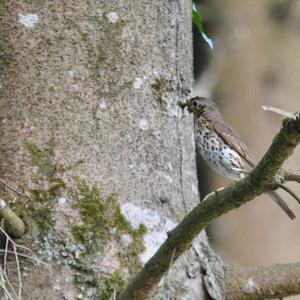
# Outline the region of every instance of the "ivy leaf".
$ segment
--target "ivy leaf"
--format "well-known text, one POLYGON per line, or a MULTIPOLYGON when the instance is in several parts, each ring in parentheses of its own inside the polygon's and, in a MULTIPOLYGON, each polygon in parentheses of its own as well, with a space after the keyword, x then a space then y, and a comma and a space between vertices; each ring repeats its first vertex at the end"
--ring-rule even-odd
POLYGON ((202 23, 202 19, 200 14, 195 4, 196 3, 193 3, 192 12, 192 19, 193 23, 196 27, 198 29, 199 33, 203 38, 205 41, 209 46, 212 50, 214 47, 214 45, 212 39, 209 38, 205 33, 203 29, 202 23))
POLYGON ((202 34, 203 30, 202 23, 202 19, 200 13, 199 13, 197 8, 195 4, 193 2, 192 13, 192 19, 194 24, 197 28, 200 34, 202 34))

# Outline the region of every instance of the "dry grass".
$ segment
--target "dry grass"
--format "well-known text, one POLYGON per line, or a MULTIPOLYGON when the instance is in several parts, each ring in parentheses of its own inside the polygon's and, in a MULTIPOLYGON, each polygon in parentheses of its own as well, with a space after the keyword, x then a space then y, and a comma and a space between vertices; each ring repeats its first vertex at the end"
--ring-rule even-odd
POLYGON ((24 294, 28 294, 24 288, 22 281, 22 272, 20 266, 20 258, 23 258, 29 260, 34 264, 47 266, 48 268, 47 264, 40 260, 33 252, 33 251, 26 247, 18 244, 14 241, 9 236, 1 226, 0 228, 0 233, 4 236, 6 240, 4 249, 0 249, 0 254, 3 253, 3 260, 0 266, 0 289, 2 289, 2 294, 3 300, 21 300, 24 294), (15 274, 17 272, 17 283, 12 284, 12 275, 10 277, 9 274, 15 274), (10 262, 8 268, 8 256, 11 256, 15 266, 11 263, 10 262))

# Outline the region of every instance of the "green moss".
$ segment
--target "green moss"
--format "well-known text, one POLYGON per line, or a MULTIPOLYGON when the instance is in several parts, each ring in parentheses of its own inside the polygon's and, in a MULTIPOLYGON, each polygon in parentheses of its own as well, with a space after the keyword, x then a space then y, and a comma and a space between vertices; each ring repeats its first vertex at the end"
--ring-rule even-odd
POLYGON ((33 189, 29 190, 30 195, 28 204, 25 209, 26 215, 30 217, 37 226, 40 232, 43 233, 47 232, 52 226, 52 215, 51 211, 53 202, 61 193, 66 188, 65 184, 61 178, 61 176, 66 169, 61 165, 55 162, 55 142, 52 137, 45 145, 43 149, 27 141, 23 143, 30 156, 31 164, 32 166, 36 167, 37 171, 32 180, 36 187, 33 189))
POLYGON ((41 234, 42 233, 46 233, 52 226, 52 218, 51 220, 52 215, 51 210, 49 207, 45 206, 39 207, 41 208, 36 208, 32 205, 29 205, 26 209, 27 213, 28 211, 30 212, 30 216, 34 221, 38 227, 41 234))
POLYGON ((88 254, 93 252, 102 248, 102 246, 111 236, 111 230, 115 229, 118 235, 125 233, 132 235, 136 240, 145 230, 142 225, 139 230, 134 230, 128 223, 121 213, 117 202, 117 198, 115 194, 111 194, 108 198, 103 199, 97 186, 93 186, 90 188, 85 183, 78 181, 78 201, 75 207, 79 208, 79 212, 83 223, 82 225, 72 225, 72 233, 76 241, 84 245, 88 254))
POLYGON ((55 185, 59 184, 59 186, 62 182, 58 176, 58 174, 62 174, 65 170, 63 166, 56 163, 54 158, 55 154, 55 141, 53 137, 46 143, 45 147, 41 148, 27 141, 24 141, 24 145, 30 156, 31 162, 33 166, 37 167, 37 174, 33 179, 35 183, 40 183, 46 181, 55 185))
POLYGON ((34 144, 24 140, 24 145, 30 157, 31 165, 37 169, 35 174, 32 179, 33 183, 35 184, 35 188, 29 190, 30 195, 29 197, 29 201, 25 207, 19 207, 22 211, 19 212, 23 215, 29 216, 38 227, 41 233, 47 232, 52 226, 52 209, 53 203, 62 193, 66 189, 66 185, 62 179, 62 175, 67 171, 72 170, 82 163, 82 161, 78 161, 72 165, 66 167, 56 162, 55 157, 55 146, 56 146, 54 138, 50 138, 46 143, 44 147, 39 147, 34 144))
MULTIPOLYGON (((84 251, 81 256, 97 254, 101 253, 104 249, 103 245, 106 245, 109 240, 113 237, 120 241, 122 235, 127 234, 131 236, 132 240, 131 244, 126 249, 120 247, 119 257, 120 267, 111 274, 98 279, 98 286, 100 298, 104 300, 109 299, 114 290, 119 291, 124 287, 125 282, 137 272, 141 266, 139 259, 139 254, 144 250, 143 237, 146 231, 146 227, 142 225, 137 229, 132 228, 121 213, 120 208, 118 204, 116 195, 112 194, 104 200, 101 196, 100 190, 95 186, 90 187, 82 182, 78 181, 78 202, 76 205, 79 210, 80 216, 83 224, 72 226, 72 232, 73 236, 76 241, 83 245, 84 251)), ((86 267, 81 274, 86 273, 81 278, 81 282, 85 277, 89 278, 93 271, 87 272, 86 267)), ((81 270, 80 258, 77 264, 73 266, 79 271, 81 270)))
MULTIPOLYGON (((102 81, 101 97, 114 96, 120 92, 124 83, 122 79, 123 75, 124 57, 122 43, 122 35, 125 22, 121 19, 114 23, 109 22, 108 18, 96 18, 95 21, 98 27, 101 31, 98 43, 95 46, 94 40, 86 42, 91 46, 89 60, 89 67, 90 73, 97 81, 101 78, 107 78, 107 74, 113 72, 113 76, 110 76, 109 79, 102 81)), ((109 5, 105 5, 103 16, 105 16, 112 11, 109 5)), ((94 39, 94 36, 89 35, 87 39, 94 39)))
MULTIPOLYGON (((7 23, 9 19, 9 5, 7 1, 3 1, 1 0, 0 5, 0 16, 1 14, 0 23, 1 28, 0 35, 0 66, 2 70, 6 70, 7 72, 7 68, 16 66, 16 59, 15 50, 12 42, 10 37, 11 29, 9 25, 7 23)), ((11 72, 11 68, 9 71, 11 72)))
POLYGON ((37 225, 38 230, 42 234, 46 233, 52 226, 52 210, 53 202, 61 195, 62 191, 66 189, 66 186, 61 177, 64 172, 77 166, 79 162, 69 167, 65 167, 55 161, 55 142, 52 137, 45 145, 44 147, 39 147, 34 144, 24 140, 24 146, 30 157, 30 164, 37 169, 32 179, 33 183, 35 184, 35 188, 29 190, 29 199, 25 206, 23 203, 16 203, 14 208, 19 215, 24 216, 37 225))
POLYGON ((163 102, 163 94, 167 91, 169 82, 168 81, 167 79, 163 77, 158 77, 160 78, 156 78, 155 81, 151 86, 152 90, 153 89, 156 101, 157 100, 161 105, 163 102))
POLYGON ((98 283, 96 279, 94 277, 90 276, 86 276, 86 274, 88 274, 91 272, 87 272, 85 269, 82 274, 82 272, 76 272, 74 278, 75 283, 79 284, 83 284, 90 287, 98 287, 98 283))
POLYGON ((156 78, 154 83, 150 86, 158 93, 159 93, 164 90, 167 86, 168 81, 165 78, 161 77, 160 78, 156 78))
POLYGON ((141 268, 142 266, 139 259, 139 254, 144 250, 144 246, 142 242, 142 238, 146 230, 146 226, 140 226, 139 230, 130 230, 133 240, 127 249, 120 249, 119 255, 120 267, 108 276, 101 277, 98 284, 99 294, 99 299, 104 300, 110 300, 114 291, 117 294, 122 291, 125 287, 127 282, 129 282, 133 277, 141 268))
POLYGON ((100 298, 98 299, 105 300, 109 300, 114 292, 115 291, 120 291, 125 285, 124 277, 117 271, 117 272, 112 273, 109 277, 105 277, 101 279, 100 278, 99 284, 100 294, 100 298))
MULTIPOLYGON (((138 270, 141 266, 139 259, 139 254, 144 250, 143 241, 143 236, 146 232, 146 228, 143 224, 136 230, 129 224, 121 213, 116 194, 111 194, 107 198, 103 198, 97 186, 90 186, 78 179, 74 179, 75 183, 76 191, 73 195, 75 206, 78 210, 82 223, 76 224, 71 227, 71 231, 74 239, 78 244, 70 244, 66 243, 63 249, 63 256, 67 257, 69 265, 75 269, 74 281, 80 289, 80 293, 84 291, 86 287, 97 287, 99 297, 104 300, 109 299, 114 290, 121 291, 125 284, 138 270), (95 274, 92 261, 97 257, 105 256, 105 247, 112 238, 120 242, 123 234, 128 234, 133 239, 128 247, 121 247, 118 254, 120 267, 106 276, 95 274)), ((66 170, 74 168, 78 163, 68 168, 66 168, 55 161, 55 144, 53 138, 42 147, 26 142, 24 144, 30 156, 32 166, 37 168, 33 180, 35 184, 35 188, 30 190, 30 198, 26 207, 22 207, 22 212, 33 220, 41 233, 47 232, 52 226, 52 204, 66 187, 61 177, 66 170)))
POLYGON ((13 61, 14 63, 14 58, 13 56, 12 49, 8 48, 5 44, 5 41, 1 41, 0 44, 0 64, 2 68, 6 67, 6 68, 12 64, 13 61))
POLYGON ((106 222, 107 220, 111 219, 113 213, 111 205, 114 201, 114 195, 111 196, 106 200, 101 199, 99 190, 95 185, 91 189, 86 185, 80 182, 78 187, 79 193, 79 197, 77 205, 76 205, 79 209, 80 215, 84 225, 74 225, 72 228, 72 233, 76 241, 84 245, 86 250, 88 254, 99 248, 102 242, 106 241, 109 236, 109 232, 111 224, 106 222))
POLYGON ((98 50, 97 63, 98 66, 102 64, 106 61, 107 57, 108 57, 106 52, 105 49, 103 49, 100 45, 98 49, 98 50))
POLYGON ((122 30, 124 26, 124 22, 121 20, 115 23, 111 23, 104 19, 99 19, 97 20, 99 28, 101 28, 103 35, 101 39, 94 50, 96 55, 91 56, 92 60, 90 65, 93 71, 96 71, 96 74, 102 73, 102 71, 113 66, 120 65, 120 60, 122 60, 122 40, 121 36, 122 34, 122 30))

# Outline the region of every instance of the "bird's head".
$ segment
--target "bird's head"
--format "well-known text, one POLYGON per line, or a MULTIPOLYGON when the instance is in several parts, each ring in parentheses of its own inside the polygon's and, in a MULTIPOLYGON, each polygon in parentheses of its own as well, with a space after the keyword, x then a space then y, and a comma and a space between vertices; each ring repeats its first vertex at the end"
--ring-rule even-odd
POLYGON ((179 103, 179 107, 180 105, 183 110, 186 106, 188 110, 188 111, 193 114, 198 116, 204 114, 208 114, 214 112, 218 112, 218 109, 215 103, 211 100, 207 98, 197 96, 190 99, 183 103, 179 103))

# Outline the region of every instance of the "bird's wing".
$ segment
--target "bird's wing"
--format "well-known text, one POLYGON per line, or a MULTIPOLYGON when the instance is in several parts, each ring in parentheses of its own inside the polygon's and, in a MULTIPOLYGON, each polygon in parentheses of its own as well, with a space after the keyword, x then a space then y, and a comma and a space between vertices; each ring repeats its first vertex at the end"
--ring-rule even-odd
POLYGON ((223 123, 221 124, 217 122, 215 123, 214 124, 214 128, 216 132, 220 137, 223 141, 229 145, 229 147, 236 151, 251 168, 252 169, 256 164, 256 160, 253 155, 249 150, 247 146, 242 140, 240 136, 228 125, 223 123))

